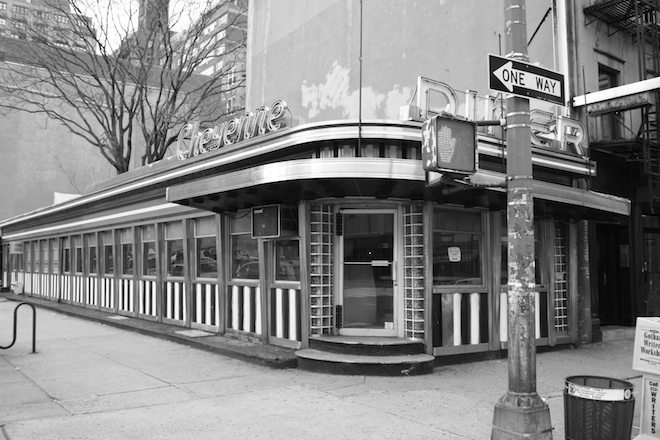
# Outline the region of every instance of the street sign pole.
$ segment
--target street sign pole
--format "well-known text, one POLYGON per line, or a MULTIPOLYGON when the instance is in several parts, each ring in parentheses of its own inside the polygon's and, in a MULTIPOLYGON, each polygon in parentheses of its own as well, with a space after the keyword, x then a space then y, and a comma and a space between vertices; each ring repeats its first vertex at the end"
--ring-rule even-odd
MULTIPOLYGON (((541 399, 536 390, 536 358, 534 312, 535 277, 532 172, 529 99, 511 95, 506 100, 507 174, 508 287, 508 390, 495 405, 491 440, 536 439, 552 439, 552 429, 548 405, 541 399)), ((505 0, 505 46, 509 58, 527 62, 526 16, 524 0, 505 0)))

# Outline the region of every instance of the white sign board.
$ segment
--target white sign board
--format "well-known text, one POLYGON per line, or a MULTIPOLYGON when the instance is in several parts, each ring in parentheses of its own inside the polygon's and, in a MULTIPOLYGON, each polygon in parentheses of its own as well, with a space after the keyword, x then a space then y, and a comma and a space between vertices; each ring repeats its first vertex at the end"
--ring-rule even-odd
POLYGON ((635 340, 633 356, 633 363, 632 368, 637 371, 658 375, 660 375, 660 318, 650 317, 638 317, 636 325, 635 340))

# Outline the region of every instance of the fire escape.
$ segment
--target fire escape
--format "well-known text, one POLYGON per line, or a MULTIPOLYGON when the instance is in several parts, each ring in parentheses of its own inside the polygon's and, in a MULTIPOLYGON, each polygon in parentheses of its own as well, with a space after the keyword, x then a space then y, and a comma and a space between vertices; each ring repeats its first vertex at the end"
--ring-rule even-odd
POLYGON ((660 211, 660 129, 657 107, 660 102, 660 89, 655 82, 644 81, 660 76, 660 26, 658 20, 660 0, 605 0, 584 8, 586 22, 587 26, 597 20, 606 24, 609 37, 621 31, 631 36, 637 51, 639 74, 639 87, 650 83, 650 87, 634 89, 635 85, 629 84, 617 88, 643 91, 593 106, 587 109, 591 116, 599 116, 622 126, 617 132, 623 134, 614 139, 593 141, 589 144, 594 149, 622 157, 627 161, 641 163, 642 177, 648 188, 648 201, 650 212, 660 211), (626 131, 632 135, 626 136, 626 131))

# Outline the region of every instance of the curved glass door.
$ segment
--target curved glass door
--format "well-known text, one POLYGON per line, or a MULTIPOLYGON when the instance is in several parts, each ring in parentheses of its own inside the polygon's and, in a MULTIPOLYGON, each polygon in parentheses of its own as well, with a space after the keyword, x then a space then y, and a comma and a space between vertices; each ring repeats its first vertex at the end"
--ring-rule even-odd
POLYGON ((343 281, 343 334, 376 334, 380 335, 395 334, 394 294, 395 288, 394 211, 383 212, 351 211, 343 211, 343 281))

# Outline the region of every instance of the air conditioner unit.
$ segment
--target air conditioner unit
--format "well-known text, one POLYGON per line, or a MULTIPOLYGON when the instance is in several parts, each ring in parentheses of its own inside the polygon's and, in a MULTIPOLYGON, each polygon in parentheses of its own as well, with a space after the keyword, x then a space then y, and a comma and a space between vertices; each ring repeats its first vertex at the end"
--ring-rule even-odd
POLYGON ((290 237, 298 235, 298 215, 297 206, 279 205, 271 205, 252 207, 252 238, 271 238, 290 237))

